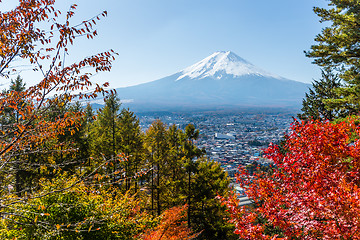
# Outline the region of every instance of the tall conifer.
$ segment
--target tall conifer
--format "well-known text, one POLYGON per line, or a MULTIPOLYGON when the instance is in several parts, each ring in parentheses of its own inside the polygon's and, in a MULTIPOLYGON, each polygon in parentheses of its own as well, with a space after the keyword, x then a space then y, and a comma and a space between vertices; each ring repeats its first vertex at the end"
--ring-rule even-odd
MULTIPOLYGON (((119 118, 120 100, 114 94, 110 94, 105 100, 105 107, 98 111, 97 119, 93 123, 90 134, 91 140, 91 146, 92 154, 96 157, 97 161, 104 161, 103 157, 107 160, 112 159, 111 163, 107 165, 109 173, 113 174, 117 169, 118 165, 118 161, 116 160, 116 156, 120 151, 120 147, 121 137, 118 132, 119 128, 119 118)), ((115 176, 116 175, 112 175, 112 180, 116 182, 115 176)))
POLYGON ((336 88, 341 86, 340 80, 337 75, 333 74, 330 70, 323 70, 322 73, 322 79, 313 81, 312 86, 306 94, 302 104, 302 112, 303 113, 299 114, 300 119, 306 120, 309 119, 318 120, 322 120, 326 119, 331 121, 335 118, 344 114, 344 111, 339 111, 332 107, 330 100, 339 98, 339 96, 336 92, 336 88))
POLYGON ((360 25, 360 2, 357 0, 329 0, 329 8, 314 8, 314 12, 320 17, 320 22, 329 22, 332 24, 324 28, 321 33, 316 36, 315 40, 317 44, 313 45, 310 51, 306 53, 307 57, 314 58, 314 63, 322 67, 331 69, 340 73, 339 77, 345 81, 344 85, 337 89, 339 96, 333 99, 328 101, 332 108, 346 110, 351 114, 359 112, 360 108, 360 33, 359 29, 360 25))
MULTIPOLYGON (((128 109, 124 108, 121 112, 119 116, 119 125, 118 132, 120 139, 119 148, 121 152, 125 154, 126 160, 124 164, 126 177, 125 185, 125 189, 129 190, 131 186, 131 179, 137 179, 134 178, 140 167, 143 149, 143 135, 141 131, 139 121, 133 112, 128 109)), ((137 180, 134 180, 135 192, 137 191, 137 180)))

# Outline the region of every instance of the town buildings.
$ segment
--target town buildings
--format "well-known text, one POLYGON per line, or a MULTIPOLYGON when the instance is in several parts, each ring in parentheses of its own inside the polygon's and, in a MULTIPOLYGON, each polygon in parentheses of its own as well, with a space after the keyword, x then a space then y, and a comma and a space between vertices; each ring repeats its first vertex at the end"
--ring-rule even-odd
POLYGON ((159 119, 168 125, 176 124, 179 128, 184 129, 187 124, 192 123, 200 132, 200 136, 196 143, 199 148, 205 149, 208 158, 220 163, 224 169, 228 172, 229 176, 233 177, 239 166, 249 166, 255 163, 258 165, 265 166, 272 163, 263 156, 263 150, 266 149, 269 143, 279 143, 283 137, 285 132, 288 130, 295 114, 292 112, 260 112, 253 111, 251 112, 221 113, 216 112, 200 113, 153 113, 139 116, 141 127, 145 131, 155 119, 159 119))

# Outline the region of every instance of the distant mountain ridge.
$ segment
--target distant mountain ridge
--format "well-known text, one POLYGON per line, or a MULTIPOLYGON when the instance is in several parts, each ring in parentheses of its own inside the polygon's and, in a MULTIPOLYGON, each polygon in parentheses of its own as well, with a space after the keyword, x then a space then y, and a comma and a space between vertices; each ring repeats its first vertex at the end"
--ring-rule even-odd
POLYGON ((265 71, 257 67, 233 53, 228 51, 226 52, 216 52, 201 61, 190 66, 179 72, 167 77, 154 81, 134 86, 116 89, 120 99, 124 100, 124 106, 138 111, 165 110, 181 110, 234 108, 241 107, 299 107, 304 96, 310 85, 304 83, 286 79, 274 74, 265 71))

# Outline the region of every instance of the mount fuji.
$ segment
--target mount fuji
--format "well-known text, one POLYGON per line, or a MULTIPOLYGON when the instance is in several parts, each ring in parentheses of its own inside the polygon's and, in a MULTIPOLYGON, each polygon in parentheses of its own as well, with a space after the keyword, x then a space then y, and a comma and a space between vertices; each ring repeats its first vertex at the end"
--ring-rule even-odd
POLYGON ((304 83, 286 79, 277 75, 267 72, 257 67, 233 53, 229 51, 223 52, 217 52, 187 68, 170 76, 154 81, 134 86, 116 89, 117 92, 125 107, 129 107, 137 111, 172 110, 207 110, 249 107, 299 107, 304 96, 310 85, 304 83))

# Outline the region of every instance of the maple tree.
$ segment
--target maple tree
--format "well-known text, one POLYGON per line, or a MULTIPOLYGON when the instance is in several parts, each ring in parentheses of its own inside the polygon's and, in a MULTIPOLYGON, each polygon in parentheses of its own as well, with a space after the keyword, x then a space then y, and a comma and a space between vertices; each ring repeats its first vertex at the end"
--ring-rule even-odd
MULTIPOLYGON (((38 173, 48 174, 50 167, 54 175, 61 172, 68 164, 73 164, 75 159, 63 158, 64 161, 58 161, 56 152, 61 155, 76 151, 76 147, 71 142, 61 141, 58 137, 65 134, 75 134, 83 123, 83 111, 68 110, 60 113, 52 109, 61 109, 65 105, 75 99, 94 98, 99 94, 107 92, 104 88, 108 86, 108 82, 101 85, 93 83, 90 79, 92 74, 97 72, 110 71, 116 53, 112 50, 88 57, 80 61, 68 63, 66 56, 70 54, 69 47, 81 36, 91 39, 97 35, 97 31, 92 28, 100 18, 106 16, 106 12, 77 24, 72 25, 71 20, 75 13, 76 5, 72 5, 65 14, 54 8, 55 0, 19 0, 17 7, 6 12, 0 12, 0 77, 4 79, 9 78, 21 70, 17 64, 19 62, 30 65, 32 69, 40 74, 38 83, 20 91, 13 90, 5 91, 0 94, 0 115, 8 119, 12 118, 11 114, 16 114, 16 121, 2 122, 0 133, 0 173, 2 187, 0 193, 1 215, 4 219, 12 214, 11 207, 16 204, 27 203, 30 198, 40 198, 48 194, 65 190, 61 188, 47 193, 35 191, 40 188, 39 182, 32 182, 31 187, 23 189, 13 188, 17 183, 17 172, 30 169, 37 169, 38 173), (36 160, 33 155, 37 155, 36 160)), ((73 183, 77 184, 89 177, 89 173, 84 174, 78 173, 79 180, 73 183)))
POLYGON ((159 240, 163 239, 170 240, 188 240, 195 239, 200 233, 196 234, 192 233, 191 229, 187 227, 187 222, 183 220, 186 214, 187 205, 183 205, 185 206, 174 207, 167 210, 163 212, 163 213, 160 217, 161 221, 159 225, 158 225, 153 229, 147 231, 141 235, 141 239, 148 240, 159 240))
POLYGON ((242 169, 236 178, 246 190, 247 195, 254 201, 254 205, 239 207, 239 201, 235 195, 222 199, 223 203, 227 205, 231 216, 231 220, 236 226, 235 232, 242 239, 360 239, 360 188, 360 143, 358 138, 360 130, 357 124, 357 119, 350 120, 337 123, 315 121, 307 123, 295 122, 291 127, 291 131, 287 136, 283 152, 275 145, 271 145, 267 151, 267 157, 275 162, 275 168, 266 173, 256 173, 252 178, 242 169))

